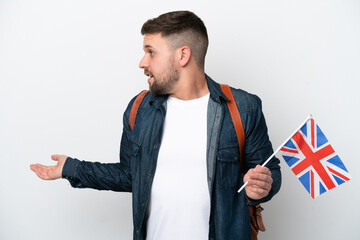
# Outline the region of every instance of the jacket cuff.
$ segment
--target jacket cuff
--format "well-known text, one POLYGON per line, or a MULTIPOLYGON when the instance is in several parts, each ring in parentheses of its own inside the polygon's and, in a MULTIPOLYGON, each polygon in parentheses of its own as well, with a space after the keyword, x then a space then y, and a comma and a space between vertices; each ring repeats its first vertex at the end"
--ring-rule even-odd
POLYGON ((247 199, 247 204, 250 205, 251 205, 255 206, 263 202, 262 200, 264 199, 255 200, 250 198, 246 195, 246 192, 245 195, 247 199))
POLYGON ((78 165, 80 162, 79 160, 68 157, 65 162, 65 163, 63 167, 62 174, 62 178, 69 180, 70 182, 75 180, 76 178, 77 180, 76 173, 78 165))

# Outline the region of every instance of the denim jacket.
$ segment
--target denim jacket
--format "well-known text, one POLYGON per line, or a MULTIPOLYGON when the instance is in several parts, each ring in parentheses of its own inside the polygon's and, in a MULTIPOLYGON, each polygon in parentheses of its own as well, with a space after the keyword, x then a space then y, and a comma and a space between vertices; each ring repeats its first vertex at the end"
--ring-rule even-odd
MULTIPOLYGON (((211 204, 211 209, 209 225, 209 239, 224 240, 246 240, 251 238, 250 221, 248 209, 248 203, 253 205, 270 200, 280 189, 281 179, 279 160, 274 157, 267 165, 271 172, 273 180, 272 188, 266 197, 258 201, 249 200, 244 191, 237 193, 238 189, 243 185, 243 179, 241 173, 245 173, 251 168, 263 163, 273 152, 271 144, 268 137, 266 124, 261 108, 261 100, 256 96, 239 89, 232 89, 243 123, 245 134, 245 143, 243 152, 244 170, 240 166, 240 154, 236 135, 226 103, 229 99, 223 94, 219 84, 206 75, 210 97, 208 105, 207 130, 207 178, 211 204)), ((156 167, 166 110, 166 100, 168 96, 160 96, 149 93, 144 99, 138 111, 134 129, 130 130, 129 123, 130 110, 135 98, 130 102, 124 114, 123 121, 123 130, 120 148, 120 162, 103 164, 104 163, 80 161, 69 157, 64 166, 62 176, 70 181, 72 186, 78 188, 92 188, 100 190, 110 190, 124 192, 132 192, 133 222, 134 228, 133 239, 140 240, 146 239, 146 229, 147 223, 146 212, 150 196, 151 188, 156 167)))

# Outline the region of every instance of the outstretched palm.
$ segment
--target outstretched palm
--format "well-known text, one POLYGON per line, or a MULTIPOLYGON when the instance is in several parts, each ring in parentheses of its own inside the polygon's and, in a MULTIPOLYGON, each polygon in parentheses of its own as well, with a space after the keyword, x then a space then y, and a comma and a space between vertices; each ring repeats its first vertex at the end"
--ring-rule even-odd
POLYGON ((48 166, 40 164, 32 164, 30 165, 30 169, 36 173, 38 177, 44 180, 53 180, 61 178, 62 174, 62 170, 64 165, 67 158, 67 156, 63 155, 52 155, 51 158, 52 160, 57 161, 57 164, 53 166, 48 166))

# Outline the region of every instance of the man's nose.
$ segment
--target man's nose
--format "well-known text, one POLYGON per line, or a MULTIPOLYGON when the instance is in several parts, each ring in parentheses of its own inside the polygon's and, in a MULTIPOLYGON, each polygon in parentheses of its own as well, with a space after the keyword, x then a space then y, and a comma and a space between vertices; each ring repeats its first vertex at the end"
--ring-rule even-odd
POLYGON ((149 64, 146 56, 146 54, 141 60, 139 64, 139 68, 145 69, 143 68, 148 68, 149 64))

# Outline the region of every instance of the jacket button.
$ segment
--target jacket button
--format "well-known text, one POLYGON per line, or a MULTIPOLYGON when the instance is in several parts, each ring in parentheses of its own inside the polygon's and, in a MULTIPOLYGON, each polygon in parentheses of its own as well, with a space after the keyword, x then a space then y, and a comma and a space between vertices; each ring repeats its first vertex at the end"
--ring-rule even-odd
POLYGON ((151 174, 148 174, 148 178, 151 178, 151 174))
POLYGON ((143 207, 146 205, 142 204, 140 205, 143 207))
POLYGON ((157 149, 158 148, 157 145, 154 145, 154 149, 157 149))

